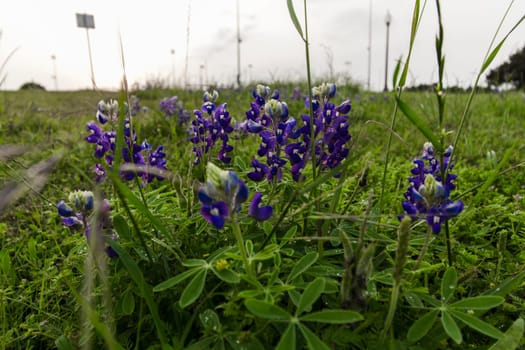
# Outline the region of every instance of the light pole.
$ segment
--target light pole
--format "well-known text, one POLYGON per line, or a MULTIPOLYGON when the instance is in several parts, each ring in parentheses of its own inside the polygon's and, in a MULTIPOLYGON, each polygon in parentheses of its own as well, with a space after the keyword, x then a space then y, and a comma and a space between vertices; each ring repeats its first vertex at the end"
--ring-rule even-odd
POLYGON ((241 66, 240 57, 240 47, 241 43, 240 28, 240 23, 239 4, 239 0, 236 1, 237 32, 237 78, 236 76, 237 83, 237 87, 240 88, 241 86, 241 69, 240 64, 241 66))
POLYGON ((53 75, 52 77, 54 81, 55 91, 59 90, 58 89, 58 81, 57 74, 56 61, 56 57, 53 53, 51 56, 51 58, 53 62, 53 75))
POLYGON ((369 5, 369 15, 368 42, 368 60, 367 81, 367 90, 370 91, 370 85, 371 65, 371 56, 372 36, 372 0, 370 0, 369 5))
POLYGON ((201 90, 204 90, 204 72, 205 66, 206 65, 202 64, 200 66, 200 75, 199 73, 200 86, 201 90))
POLYGON ((172 87, 175 87, 176 83, 175 70, 175 50, 173 49, 171 49, 172 61, 171 73, 172 83, 172 87))
POLYGON ((388 87, 387 83, 388 77, 388 63, 389 43, 389 28, 392 20, 392 16, 388 10, 385 18, 386 30, 386 44, 385 65, 385 73, 384 92, 388 91, 388 87))
POLYGON ((93 90, 95 90, 96 86, 93 66, 91 48, 89 34, 89 28, 94 29, 95 27, 94 20, 94 16, 87 14, 76 14, 77 23, 77 27, 86 29, 86 33, 88 46, 88 50, 90 65, 91 74, 91 78, 93 90))
POLYGON ((253 66, 250 62, 250 64, 248 64, 248 84, 251 84, 253 78, 252 77, 252 70, 253 66))

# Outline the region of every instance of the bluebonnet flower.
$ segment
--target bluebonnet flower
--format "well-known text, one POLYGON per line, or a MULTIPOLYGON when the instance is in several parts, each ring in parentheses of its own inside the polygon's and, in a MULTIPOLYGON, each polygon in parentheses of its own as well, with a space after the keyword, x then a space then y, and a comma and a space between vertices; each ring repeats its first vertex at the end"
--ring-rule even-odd
MULTIPOLYGON (((118 101, 110 100, 109 102, 99 101, 96 119, 101 124, 100 126, 95 122, 88 122, 86 128, 89 134, 85 139, 87 142, 95 145, 94 156, 101 161, 95 164, 94 169, 97 183, 103 181, 106 176, 106 167, 112 167, 116 149, 116 136, 115 125, 118 120, 118 101), (101 163, 102 159, 105 164, 101 163)), ((141 145, 137 141, 137 135, 135 131, 132 127, 132 119, 129 117, 124 119, 124 137, 125 145, 121 150, 122 158, 125 163, 131 163, 140 166, 151 166, 162 170, 166 170, 166 155, 163 151, 163 146, 159 146, 153 153, 152 148, 145 140, 141 145)), ((137 176, 142 177, 143 184, 151 182, 156 178, 161 181, 162 177, 152 175, 142 171, 122 171, 121 174, 124 179, 131 180, 137 176)), ((131 110, 141 110, 137 100, 131 110)))
MULTIPOLYGON (((336 93, 336 85, 331 83, 325 83, 312 89, 312 93, 313 99, 311 103, 313 111, 313 117, 314 141, 312 138, 310 125, 311 123, 309 115, 302 115, 303 126, 295 131, 292 135, 299 139, 297 142, 288 144, 285 149, 287 157, 291 164, 291 171, 293 179, 297 181, 302 177, 302 169, 307 165, 308 161, 311 157, 312 147, 312 141, 315 145, 316 166, 323 170, 336 168, 348 155, 349 151, 347 145, 351 138, 349 131, 348 113, 350 112, 351 108, 350 100, 346 100, 337 106, 330 102, 330 98, 334 97, 336 93)), ((308 109, 311 102, 305 99, 305 105, 308 109)))
POLYGON ((136 116, 140 111, 141 113, 142 109, 140 105, 140 102, 138 97, 134 95, 131 95, 129 99, 130 105, 131 105, 131 109, 130 110, 127 101, 125 104, 125 114, 127 115, 136 116))
POLYGON ((184 110, 182 101, 176 96, 171 97, 162 99, 159 104, 159 107, 166 117, 172 117, 176 115, 178 116, 178 120, 179 124, 184 124, 189 121, 190 115, 184 110))
POLYGON ((216 105, 215 103, 219 96, 216 90, 213 93, 205 92, 203 96, 203 103, 200 110, 194 110, 195 119, 192 121, 190 131, 190 141, 194 144, 193 149, 196 158, 193 164, 199 164, 203 157, 209 157, 216 143, 220 143, 220 148, 217 154, 217 158, 223 163, 227 164, 232 160, 227 154, 234 149, 229 143, 230 138, 229 135, 234 129, 231 123, 232 119, 227 109, 227 103, 216 105))
POLYGON ((112 99, 107 102, 102 100, 98 104, 98 108, 96 118, 100 124, 104 124, 109 121, 114 122, 118 119, 119 109, 118 102, 112 99))
POLYGON ((250 109, 246 113, 247 120, 246 125, 247 132, 258 134, 261 139, 260 147, 257 152, 258 156, 266 158, 266 165, 255 158, 252 161, 254 170, 248 174, 249 178, 255 181, 261 181, 265 178, 269 181, 280 181, 282 177, 282 169, 287 162, 283 156, 282 152, 288 141, 288 137, 295 137, 294 133, 296 124, 295 119, 289 115, 288 107, 286 103, 279 100, 279 91, 275 89, 271 95, 269 86, 257 85, 252 94, 254 98, 250 105, 250 109))
POLYGON ((297 100, 297 101, 301 100, 301 92, 299 87, 295 87, 292 92, 291 100, 297 100))
POLYGON ((422 158, 413 160, 415 167, 411 170, 412 176, 408 178, 410 185, 404 195, 406 200, 401 205, 408 216, 415 220, 423 216, 436 235, 441 231, 441 225, 447 220, 456 216, 463 210, 464 206, 461 200, 452 201, 449 197, 451 192, 456 187, 453 182, 458 176, 449 172, 454 168, 450 157, 452 153, 452 146, 448 147, 443 154, 443 169, 440 162, 435 156, 435 151, 433 145, 428 142, 424 144, 422 158), (446 175, 445 181, 441 178, 444 172, 446 175))
MULTIPOLYGON (((245 183, 239 179, 238 175, 233 171, 223 170, 210 162, 207 164, 206 173, 207 181, 205 185, 201 186, 198 191, 198 198, 202 204, 201 213, 205 219, 219 229, 223 228, 227 220, 233 216, 241 210, 241 205, 248 199, 248 189, 245 183)), ((271 217, 273 210, 271 206, 266 206, 260 207, 261 197, 261 193, 256 193, 253 198, 250 205, 249 214, 259 221, 264 221, 271 217)))
POLYGON ((93 231, 98 234, 96 241, 97 246, 96 249, 105 251, 109 258, 114 258, 118 257, 117 253, 109 246, 105 244, 106 239, 116 240, 117 236, 113 233, 111 228, 110 205, 108 199, 103 199, 99 206, 95 205, 95 199, 92 191, 74 191, 69 195, 67 204, 64 200, 58 201, 57 208, 58 213, 61 217, 62 222, 65 226, 75 228, 84 228, 84 235, 89 242, 91 235, 93 231), (99 225, 93 230, 93 225, 95 222, 99 225), (98 209, 98 215, 94 214, 98 209))

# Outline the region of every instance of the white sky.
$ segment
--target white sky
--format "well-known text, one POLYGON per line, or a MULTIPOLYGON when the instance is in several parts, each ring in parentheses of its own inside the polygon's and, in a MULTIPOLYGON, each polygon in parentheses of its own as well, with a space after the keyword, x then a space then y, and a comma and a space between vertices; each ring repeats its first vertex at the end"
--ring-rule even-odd
MULTIPOLYGON (((147 1, 113 0, 4 0, 0 8, 0 67, 11 50, 18 49, 3 71, 8 75, 2 89, 16 89, 26 81, 35 81, 50 90, 54 89, 52 54, 56 57, 58 88, 62 90, 91 87, 86 31, 76 27, 75 13, 94 14, 96 28, 89 31, 96 82, 99 88, 118 88, 122 75, 119 40, 119 32, 122 37, 129 84, 157 78, 172 79, 173 70, 178 84, 184 83, 185 57, 189 53, 187 81, 197 85, 201 80, 233 84, 237 75, 236 46, 236 0, 191 0, 189 50, 186 49, 188 9, 189 0, 151 0, 147 1)), ((304 46, 290 20, 285 0, 240 0, 241 55, 241 79, 244 84, 306 78, 304 46)), ((313 72, 316 77, 329 75, 330 55, 334 72, 339 76, 349 75, 367 85, 369 0, 308 0, 309 26, 313 72)), ((510 0, 442 0, 441 4, 445 30, 446 79, 449 85, 467 85, 472 82, 501 19, 510 0)), ((396 59, 407 56, 413 0, 372 0, 372 40, 371 89, 381 90, 384 84, 385 63, 386 11, 391 11, 389 66, 389 85, 396 59)), ((412 58, 409 83, 429 83, 436 74, 434 39, 437 29, 435 1, 428 0, 412 58)), ((506 60, 509 55, 525 45, 525 23, 513 33, 500 52, 492 67, 506 60)), ((500 39, 525 12, 525 0, 516 0, 503 26, 500 39)), ((301 22, 304 14, 301 0, 293 0, 301 22)))

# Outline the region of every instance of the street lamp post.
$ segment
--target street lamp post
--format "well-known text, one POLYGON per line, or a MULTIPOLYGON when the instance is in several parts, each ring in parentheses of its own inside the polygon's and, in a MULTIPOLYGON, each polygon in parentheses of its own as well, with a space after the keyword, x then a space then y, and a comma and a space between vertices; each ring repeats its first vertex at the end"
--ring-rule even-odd
POLYGON ((237 87, 240 88, 241 86, 241 75, 240 48, 241 43, 240 28, 240 23, 239 4, 239 0, 237 0, 236 4, 237 34, 237 77, 236 75, 237 87))
POLYGON ((369 3, 369 14, 368 41, 368 54, 367 85, 367 90, 370 91, 370 86, 371 66, 371 59, 372 39, 372 0, 370 0, 369 3))
POLYGON ((389 28, 392 20, 392 16, 388 10, 385 18, 386 30, 386 44, 385 65, 385 73, 384 92, 388 91, 388 86, 387 82, 388 78, 388 63, 389 43, 389 28))
POLYGON ((54 54, 50 56, 53 62, 53 74, 52 79, 53 77, 55 90, 56 92, 58 89, 58 83, 57 72, 56 61, 56 57, 54 54))
POLYGON ((91 78, 93 90, 95 90, 96 86, 93 66, 91 48, 90 40, 89 35, 89 29, 95 29, 94 19, 94 15, 84 14, 80 14, 76 14, 77 23, 77 27, 86 29, 86 33, 88 48, 89 59, 90 65, 91 74, 91 78))
POLYGON ((171 73, 172 87, 175 87, 176 83, 175 68, 175 50, 173 49, 171 49, 172 61, 171 73))

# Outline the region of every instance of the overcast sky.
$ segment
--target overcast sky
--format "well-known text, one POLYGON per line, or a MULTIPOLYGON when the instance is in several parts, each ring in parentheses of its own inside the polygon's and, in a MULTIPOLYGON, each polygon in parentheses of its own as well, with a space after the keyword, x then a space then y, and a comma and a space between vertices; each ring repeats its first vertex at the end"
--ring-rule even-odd
MULTIPOLYGON (((118 88, 123 73, 120 55, 119 33, 122 38, 127 76, 130 84, 155 79, 174 79, 179 84, 186 82, 193 84, 210 81, 228 84, 235 82, 237 71, 236 44, 236 0, 190 0, 157 0, 141 1, 118 0, 7 0, 2 3, 0 14, 0 66, 12 49, 18 49, 3 70, 8 75, 2 89, 16 89, 25 82, 34 81, 51 90, 55 89, 54 62, 59 90, 87 88, 91 86, 86 29, 77 28, 75 13, 93 13, 96 28, 89 31, 96 85, 101 88, 118 88)), ((371 89, 381 90, 384 86, 386 33, 385 16, 389 10, 393 19, 390 26, 389 81, 397 58, 407 56, 413 1, 407 0, 308 0, 311 57, 314 76, 327 76, 331 70, 339 76, 349 76, 366 86, 368 75, 368 59, 369 7, 372 2, 371 89)), ((240 0, 241 78, 243 84, 305 78, 304 46, 290 19, 285 0, 240 0)), ((441 4, 445 30, 446 79, 449 85, 469 85, 473 80, 500 20, 509 4, 509 0, 443 0, 441 4)), ((435 1, 428 0, 415 45, 409 78, 411 84, 431 83, 436 75, 434 40, 437 29, 435 1)), ((500 52, 492 67, 506 60, 508 56, 525 45, 525 23, 513 33, 500 52)), ((499 39, 525 14, 525 0, 516 0, 503 26, 499 39)), ((294 0, 301 22, 303 18, 303 1, 294 0)))

